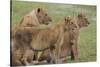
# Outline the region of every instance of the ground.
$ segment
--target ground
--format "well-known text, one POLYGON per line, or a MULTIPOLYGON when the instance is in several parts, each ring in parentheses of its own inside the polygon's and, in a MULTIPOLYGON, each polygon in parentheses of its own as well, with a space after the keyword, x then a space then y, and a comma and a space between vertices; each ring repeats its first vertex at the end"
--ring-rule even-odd
POLYGON ((75 62, 83 62, 96 61, 96 6, 88 5, 79 5, 69 4, 65 4, 49 3, 44 3, 30 2, 14 1, 12 3, 11 19, 12 19, 11 23, 12 21, 12 28, 15 24, 16 26, 17 21, 18 23, 22 17, 29 12, 34 8, 36 8, 40 7, 45 8, 48 12, 48 14, 52 17, 53 21, 52 24, 56 23, 62 18, 66 16, 75 16, 80 12, 84 12, 88 18, 89 22, 90 20, 90 25, 87 27, 81 29, 80 32, 80 38, 79 53, 79 59, 76 61, 72 61, 68 58, 70 57, 67 57, 68 61, 67 59, 67 63, 70 62, 68 63, 75 62))

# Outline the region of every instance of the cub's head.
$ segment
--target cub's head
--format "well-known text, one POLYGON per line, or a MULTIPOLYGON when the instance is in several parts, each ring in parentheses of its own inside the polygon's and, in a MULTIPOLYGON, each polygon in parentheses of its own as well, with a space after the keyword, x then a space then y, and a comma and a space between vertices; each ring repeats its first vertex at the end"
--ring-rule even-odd
POLYGON ((78 28, 78 26, 76 22, 74 21, 73 17, 67 16, 69 17, 65 17, 65 31, 70 30, 74 30, 78 28))
POLYGON ((49 24, 52 20, 50 16, 48 16, 48 13, 42 8, 38 8, 36 9, 36 13, 39 23, 42 24, 49 24))
POLYGON ((86 27, 90 24, 88 20, 85 16, 84 14, 80 13, 79 15, 78 13, 77 19, 78 17, 77 22, 79 26, 79 28, 84 27, 86 27))

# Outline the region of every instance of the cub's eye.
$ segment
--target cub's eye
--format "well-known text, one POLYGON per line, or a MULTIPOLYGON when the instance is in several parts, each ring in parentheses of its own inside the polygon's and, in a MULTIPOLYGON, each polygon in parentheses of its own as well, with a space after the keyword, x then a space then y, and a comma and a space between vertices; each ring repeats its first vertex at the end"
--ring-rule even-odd
POLYGON ((47 16, 47 14, 44 15, 47 16))
POLYGON ((74 28, 71 29, 74 30, 74 28))
POLYGON ((73 22, 70 23, 73 24, 73 22))

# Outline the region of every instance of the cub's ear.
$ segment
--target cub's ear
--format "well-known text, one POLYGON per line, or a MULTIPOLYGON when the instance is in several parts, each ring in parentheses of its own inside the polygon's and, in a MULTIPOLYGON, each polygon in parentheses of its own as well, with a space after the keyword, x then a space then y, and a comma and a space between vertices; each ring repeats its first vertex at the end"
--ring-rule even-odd
POLYGON ((65 17, 65 21, 69 22, 72 18, 69 16, 67 17, 65 17))
POLYGON ((79 13, 78 16, 78 18, 84 17, 84 14, 83 13, 79 13))
POLYGON ((41 10, 41 8, 37 8, 37 9, 38 14, 41 10))

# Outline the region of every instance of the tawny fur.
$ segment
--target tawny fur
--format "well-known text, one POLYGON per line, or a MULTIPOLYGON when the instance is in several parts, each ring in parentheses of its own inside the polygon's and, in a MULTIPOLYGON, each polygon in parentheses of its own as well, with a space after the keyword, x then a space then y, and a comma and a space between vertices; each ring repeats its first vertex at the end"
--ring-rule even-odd
MULTIPOLYGON (((12 57, 11 62, 12 60, 11 65, 23 65, 20 61, 20 60, 22 57, 22 53, 25 52, 27 53, 27 51, 30 51, 29 53, 31 54, 32 52, 27 46, 27 50, 25 49, 26 50, 19 48, 23 45, 25 45, 25 43, 20 41, 21 39, 23 42, 23 40, 28 43, 31 41, 30 36, 31 38, 30 34, 32 33, 24 34, 21 35, 29 35, 27 36, 22 39, 19 34, 21 33, 17 32, 16 31, 21 27, 28 27, 37 26, 41 24, 46 24, 46 25, 50 23, 51 21, 51 19, 48 15, 46 11, 42 8, 39 8, 35 9, 34 11, 34 9, 29 13, 24 16, 19 23, 17 23, 15 27, 11 29, 10 33, 11 31, 11 38, 13 45, 12 43, 11 51, 11 55, 12 57), (14 46, 18 45, 17 46, 17 47, 14 46), (17 37, 15 36, 18 35, 17 37), (19 41, 14 41, 17 40, 19 41), (20 40, 18 40, 19 38, 20 40)), ((32 57, 31 58, 32 60, 32 57)))
MULTIPOLYGON (((61 56, 60 57, 62 58, 67 56, 69 52, 71 55, 71 59, 77 60, 75 59, 77 59, 79 55, 78 52, 79 54, 78 48, 79 50, 78 45, 79 47, 79 42, 80 38, 79 33, 80 28, 85 27, 86 27, 90 24, 89 23, 86 17, 81 13, 79 14, 77 14, 79 15, 75 17, 71 17, 71 21, 70 19, 69 24, 70 22, 69 29, 70 27, 69 31, 67 31, 69 30, 65 31, 64 36, 64 42, 62 46, 61 47, 61 56)), ((39 61, 46 60, 48 61, 48 58, 50 61, 50 57, 48 51, 44 51, 42 55, 41 56, 39 61)))
POLYGON ((46 24, 46 25, 50 23, 52 20, 50 16, 49 17, 45 9, 41 8, 36 8, 38 9, 33 9, 30 13, 26 14, 20 21, 21 22, 18 22, 11 30, 11 32, 12 38, 16 32, 17 28, 21 27, 25 27, 30 26, 28 27, 37 26, 41 24, 46 24))
POLYGON ((20 36, 20 38, 19 39, 15 39, 16 42, 18 40, 22 43, 20 44, 28 47, 31 47, 32 50, 36 50, 36 51, 40 50, 44 50, 45 48, 49 48, 49 56, 51 57, 52 61, 52 62, 57 63, 59 63, 60 62, 59 57, 60 59, 59 55, 60 57, 60 52, 61 48, 60 50, 62 43, 63 45, 64 32, 65 28, 66 30, 68 26, 67 21, 67 17, 65 18, 58 23, 57 25, 50 27, 43 28, 29 27, 20 27, 17 31, 18 34, 16 34, 16 38, 20 36), (30 35, 32 36, 29 36, 30 35))

